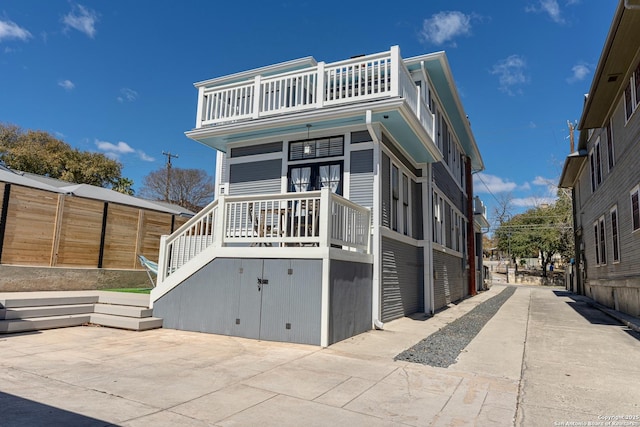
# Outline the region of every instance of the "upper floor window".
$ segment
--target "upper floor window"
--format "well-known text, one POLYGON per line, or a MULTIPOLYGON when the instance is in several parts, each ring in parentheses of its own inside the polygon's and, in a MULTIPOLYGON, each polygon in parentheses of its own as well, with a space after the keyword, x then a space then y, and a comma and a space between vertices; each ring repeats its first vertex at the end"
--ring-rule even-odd
POLYGON ((609 170, 611 170, 615 164, 615 154, 613 138, 612 131, 611 121, 609 121, 606 126, 607 147, 608 163, 609 170))
POLYGON ((589 155, 590 159, 591 184, 592 192, 594 192, 598 186, 602 183, 602 169, 601 162, 600 145, 600 141, 598 137, 594 146, 589 155))
POLYGON ((333 136, 335 137, 320 138, 318 139, 290 142, 289 147, 289 161, 302 160, 338 156, 342 156, 344 153, 344 136, 333 136))
POLYGON ((624 92, 625 114, 627 122, 640 103, 640 63, 637 67, 632 75, 626 87, 624 92))
POLYGON ((342 195, 342 171, 343 161, 328 163, 315 163, 291 166, 289 168, 289 192, 301 192, 319 190, 325 187, 329 187, 333 193, 342 195))

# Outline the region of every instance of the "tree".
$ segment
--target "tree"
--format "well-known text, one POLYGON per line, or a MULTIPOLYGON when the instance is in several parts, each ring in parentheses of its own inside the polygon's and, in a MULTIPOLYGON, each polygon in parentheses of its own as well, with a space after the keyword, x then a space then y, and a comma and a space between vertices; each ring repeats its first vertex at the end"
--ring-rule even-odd
POLYGON ((112 190, 125 194, 133 196, 134 195, 134 191, 133 189, 134 181, 130 179, 126 178, 121 178, 112 186, 112 190))
POLYGON ((145 175, 143 182, 143 186, 138 194, 149 199, 169 202, 197 212, 213 200, 214 192, 214 185, 213 178, 201 169, 194 169, 172 168, 169 182, 167 182, 167 171, 164 167, 145 175), (168 188, 168 197, 165 196, 168 188))
POLYGON ((121 178, 122 165, 117 161, 109 158, 103 154, 77 150, 66 143, 56 138, 47 132, 30 130, 24 131, 17 126, 0 124, 0 160, 8 167, 12 169, 36 174, 80 184, 88 184, 103 187, 113 187, 121 178))
POLYGON ((500 225, 494 234, 498 241, 498 246, 501 250, 510 252, 513 257, 541 257, 543 276, 546 276, 547 267, 552 260, 554 255, 559 254, 566 260, 571 256, 573 244, 571 218, 571 200, 566 191, 559 191, 557 201, 551 206, 543 205, 530 209, 523 213, 515 216, 500 225))

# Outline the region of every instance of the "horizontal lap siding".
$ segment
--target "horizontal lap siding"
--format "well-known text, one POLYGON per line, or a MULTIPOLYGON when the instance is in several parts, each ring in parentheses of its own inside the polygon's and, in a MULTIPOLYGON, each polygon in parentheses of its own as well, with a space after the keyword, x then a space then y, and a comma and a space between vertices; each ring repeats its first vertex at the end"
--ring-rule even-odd
POLYGON ((52 243, 55 229, 54 222, 56 215, 58 194, 54 193, 12 185, 8 208, 2 256, 2 264, 29 265, 50 265, 52 243))
POLYGON ((460 300, 465 296, 464 291, 464 286, 465 280, 462 268, 462 259, 458 257, 435 250, 433 251, 434 279, 434 309, 440 309, 453 302, 460 300))
POLYGON ((442 162, 433 164, 433 180, 436 184, 438 189, 449 199, 460 212, 466 212, 465 199, 464 195, 452 176, 442 162))
POLYGON ((262 161, 231 164, 229 180, 230 195, 243 195, 258 194, 281 193, 282 160, 280 159, 262 161))
POLYGON ((135 252, 136 248, 137 233, 139 212, 137 208, 119 205, 109 205, 107 217, 103 263, 103 268, 135 268, 137 265, 135 252))
POLYGON ((424 311, 423 262, 422 249, 391 239, 382 237, 382 320, 387 321, 415 313, 424 311))
POLYGON ((65 197, 60 226, 60 238, 57 256, 56 266, 74 266, 97 267, 99 258, 99 244, 101 236, 103 215, 104 203, 99 201, 70 197, 65 197))
POLYGON ((412 201, 412 233, 414 238, 418 240, 424 239, 423 209, 422 192, 422 184, 411 181, 412 201))

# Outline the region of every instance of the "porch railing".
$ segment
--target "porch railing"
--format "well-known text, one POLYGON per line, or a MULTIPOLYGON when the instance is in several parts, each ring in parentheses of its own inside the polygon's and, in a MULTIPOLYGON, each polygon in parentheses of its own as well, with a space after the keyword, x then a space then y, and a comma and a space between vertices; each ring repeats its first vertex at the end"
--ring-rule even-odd
POLYGON ((159 284, 209 247, 239 246, 268 248, 273 247, 298 247, 302 246, 333 247, 370 254, 370 210, 331 192, 326 188, 320 191, 266 195, 240 196, 222 196, 209 205, 170 236, 163 236, 161 242, 158 273, 159 284))
POLYGON ((316 66, 266 77, 259 75, 248 81, 215 86, 199 86, 199 95, 196 128, 206 126, 233 122, 238 120, 259 118, 282 113, 299 111, 363 101, 396 97, 404 97, 413 111, 420 120, 428 133, 433 137, 433 115, 425 101, 420 94, 396 47, 392 47, 390 51, 327 64, 320 62, 316 66))

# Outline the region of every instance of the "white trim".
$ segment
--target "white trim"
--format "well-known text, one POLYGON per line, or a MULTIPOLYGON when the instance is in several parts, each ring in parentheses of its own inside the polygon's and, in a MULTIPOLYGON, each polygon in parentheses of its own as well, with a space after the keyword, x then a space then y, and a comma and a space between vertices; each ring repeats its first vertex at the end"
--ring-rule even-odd
POLYGON ((380 128, 379 124, 374 126, 371 122, 372 116, 372 112, 367 109, 366 116, 366 125, 373 142, 373 198, 372 221, 373 226, 372 237, 373 270, 372 287, 372 315, 371 324, 373 330, 375 320, 381 320, 381 280, 382 274, 381 251, 381 193, 382 189, 380 176, 381 170, 381 154, 383 145, 379 136, 380 128))
POLYGON ((422 186, 423 228, 423 237, 425 245, 423 253, 424 263, 423 271, 424 293, 424 303, 425 313, 434 313, 434 301, 433 264, 433 244, 432 240, 433 232, 433 221, 431 220, 432 212, 432 202, 433 190, 431 186, 432 166, 428 164, 422 168, 423 179, 421 179, 422 186))
POLYGON ((329 347, 330 298, 330 261, 328 255, 322 259, 321 295, 320 343, 321 347, 329 347))
POLYGON ((282 159, 283 157, 282 151, 278 151, 278 152, 258 154, 254 155, 250 155, 238 157, 230 157, 228 160, 228 165, 242 163, 251 163, 259 161, 282 159))
POLYGON ((434 242, 433 243, 433 250, 436 251, 444 253, 455 256, 459 258, 464 258, 464 254, 460 252, 454 250, 438 243, 434 242))
POLYGON ((410 245, 417 247, 424 247, 424 240, 418 240, 406 235, 402 234, 392 230, 386 227, 380 227, 382 237, 391 239, 410 245))

